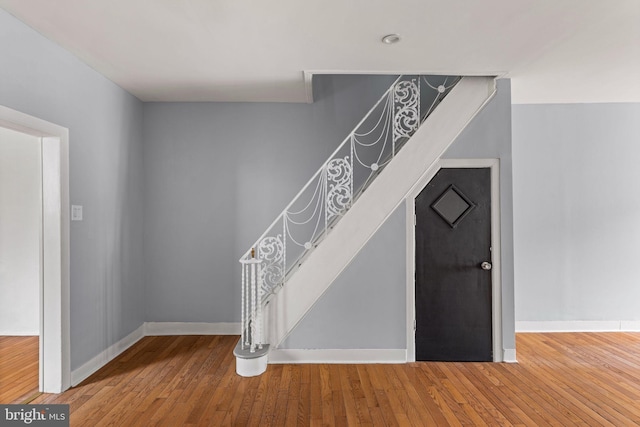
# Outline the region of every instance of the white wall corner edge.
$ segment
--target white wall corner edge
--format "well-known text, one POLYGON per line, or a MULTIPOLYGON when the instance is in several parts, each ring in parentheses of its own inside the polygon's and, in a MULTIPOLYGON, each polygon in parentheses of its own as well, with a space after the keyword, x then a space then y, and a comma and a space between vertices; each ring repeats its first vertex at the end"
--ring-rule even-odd
POLYGON ((640 321, 616 320, 590 321, 573 320, 569 321, 516 321, 516 333, 539 332, 640 332, 640 321))
POLYGON ((183 335, 241 335, 241 324, 237 322, 199 323, 193 322, 147 322, 144 324, 145 332, 145 336, 183 335))
POLYGON ((340 364, 369 364, 378 363, 383 364, 402 363, 406 363, 407 359, 407 353, 406 349, 274 349, 269 353, 268 364, 280 364, 291 363, 296 364, 317 363, 340 364))
POLYGON ((117 357, 137 342, 144 337, 144 324, 143 324, 131 333, 94 357, 84 364, 71 372, 71 385, 75 386, 79 384, 108 363, 117 357))

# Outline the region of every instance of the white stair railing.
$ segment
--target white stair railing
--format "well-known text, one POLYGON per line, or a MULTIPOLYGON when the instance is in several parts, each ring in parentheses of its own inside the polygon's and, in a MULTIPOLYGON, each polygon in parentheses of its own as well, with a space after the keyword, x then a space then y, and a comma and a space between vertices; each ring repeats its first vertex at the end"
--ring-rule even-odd
POLYGON ((321 241, 373 180, 391 160, 457 82, 461 78, 448 76, 401 76, 390 87, 367 114, 254 244, 241 258, 242 268, 242 330, 241 347, 253 351, 265 344, 262 329, 262 307, 285 283, 287 278, 304 259, 321 241))

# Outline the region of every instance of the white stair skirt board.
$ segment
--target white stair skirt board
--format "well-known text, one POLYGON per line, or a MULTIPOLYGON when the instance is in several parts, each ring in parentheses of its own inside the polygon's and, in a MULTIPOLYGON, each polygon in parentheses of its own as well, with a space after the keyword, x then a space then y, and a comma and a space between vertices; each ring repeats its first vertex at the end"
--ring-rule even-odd
POLYGON ((314 363, 351 364, 390 363, 406 363, 406 349, 278 349, 272 350, 269 356, 269 363, 274 364, 295 363, 299 364, 314 363))
POLYGON ((241 331, 241 325, 239 322, 225 323, 208 323, 174 322, 145 322, 145 336, 181 335, 240 335, 241 331))
POLYGON ((417 181, 430 170, 459 134, 495 93, 495 80, 488 77, 464 77, 453 89, 383 171, 306 260, 266 308, 265 315, 268 326, 268 340, 276 348, 294 328, 318 299, 328 288, 405 197, 417 181))
POLYGON ((71 383, 73 387, 79 384, 108 363, 109 362, 117 357, 137 342, 144 337, 144 330, 145 326, 144 324, 119 341, 115 343, 81 366, 71 372, 71 383))
POLYGON ((535 332, 626 332, 640 332, 640 321, 610 320, 612 321, 516 321, 516 333, 535 332))

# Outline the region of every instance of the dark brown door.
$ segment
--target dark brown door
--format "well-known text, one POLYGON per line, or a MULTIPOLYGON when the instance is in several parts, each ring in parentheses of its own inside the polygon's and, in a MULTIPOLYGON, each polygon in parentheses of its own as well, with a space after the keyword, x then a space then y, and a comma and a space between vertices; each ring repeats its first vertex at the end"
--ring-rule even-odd
POLYGON ((465 169, 441 169, 415 200, 416 218, 416 287, 415 292, 416 314, 416 361, 492 361, 492 301, 491 262, 491 174, 489 168, 465 169))

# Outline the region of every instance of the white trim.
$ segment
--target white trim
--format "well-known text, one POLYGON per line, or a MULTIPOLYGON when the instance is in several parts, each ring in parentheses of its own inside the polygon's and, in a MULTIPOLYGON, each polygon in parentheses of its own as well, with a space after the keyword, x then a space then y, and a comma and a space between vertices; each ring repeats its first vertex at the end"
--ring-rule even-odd
POLYGON ((269 354, 269 363, 274 364, 295 363, 300 364, 313 363, 349 364, 392 363, 404 363, 406 360, 406 349, 273 349, 269 354))
POLYGON ((505 363, 517 363, 516 354, 516 349, 504 349, 503 352, 502 361, 505 363))
POLYGON ((19 331, 8 329, 3 329, 5 330, 0 330, 0 336, 22 336, 26 337, 29 336, 34 337, 39 336, 39 331, 37 330, 19 330, 19 331))
POLYGON ((70 308, 69 262, 70 257, 69 216, 69 134, 68 129, 9 108, 0 105, 0 126, 42 138, 42 203, 43 201, 41 264, 42 278, 40 288, 40 324, 39 387, 40 391, 51 393, 59 393, 67 389, 70 383, 70 308))
POLYGON ((620 321, 620 329, 621 331, 632 332, 640 332, 640 321, 620 321))
POLYGON ((78 368, 72 371, 71 376, 71 381, 73 387, 79 384, 101 368, 121 354, 144 337, 144 325, 141 326, 125 337, 109 347, 87 362, 78 368))
POLYGON ((599 321, 572 321, 516 321, 516 333, 537 332, 618 332, 622 331, 629 332, 640 332, 640 321, 627 321, 621 320, 599 321))
POLYGON ((499 159, 441 159, 432 167, 428 169, 422 177, 412 188, 406 199, 406 238, 407 246, 406 251, 407 267, 406 298, 407 362, 415 361, 415 335, 414 331, 415 311, 415 199, 441 168, 491 168, 491 188, 492 206, 491 213, 492 279, 492 322, 493 344, 493 362, 505 361, 502 346, 502 314, 503 308, 501 298, 502 293, 501 270, 501 248, 500 187, 499 159))
POLYGON ((180 322, 147 322, 144 324, 145 332, 145 336, 181 335, 240 335, 241 331, 241 325, 239 322, 227 323, 202 323, 180 322))
MULTIPOLYGON (((406 273, 406 332, 407 362, 415 362, 415 329, 416 327, 415 312, 415 229, 416 221, 414 200, 416 196, 410 196, 405 199, 406 227, 406 254, 405 259, 406 265, 405 269, 406 273)), ((431 174, 429 180, 434 176, 431 174)))
POLYGON ((310 104, 314 102, 313 87, 313 73, 308 71, 303 71, 303 76, 305 88, 305 92, 306 102, 310 104))
POLYGON ((309 75, 388 75, 392 76, 409 75, 442 76, 484 77, 488 77, 501 78, 509 73, 505 71, 496 70, 492 71, 480 70, 460 72, 460 70, 442 69, 435 70, 417 69, 383 69, 374 70, 352 69, 348 70, 332 69, 323 69, 303 70, 304 76, 309 75))

